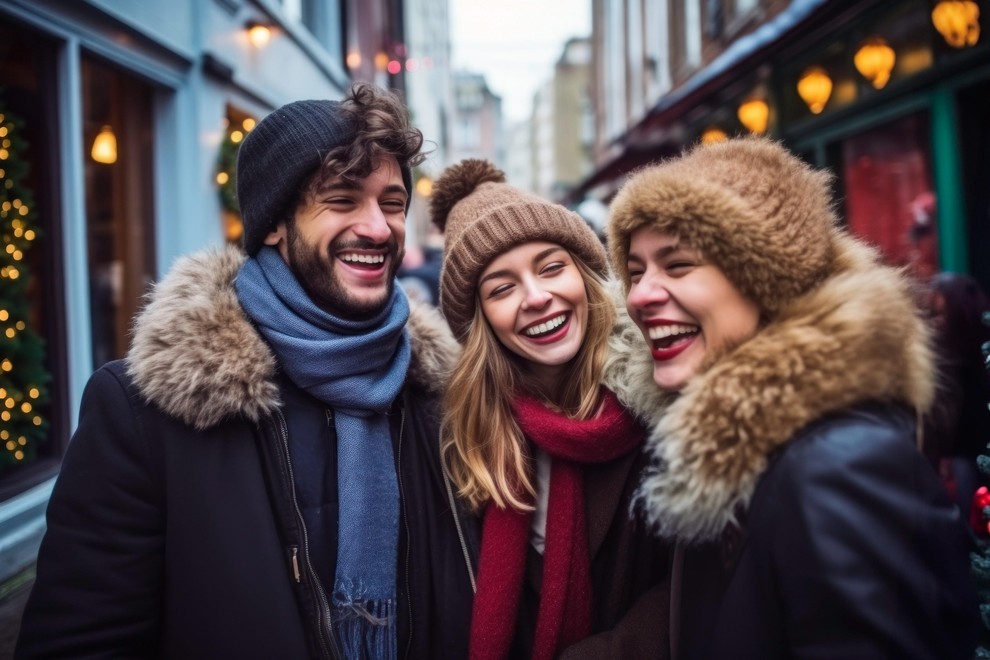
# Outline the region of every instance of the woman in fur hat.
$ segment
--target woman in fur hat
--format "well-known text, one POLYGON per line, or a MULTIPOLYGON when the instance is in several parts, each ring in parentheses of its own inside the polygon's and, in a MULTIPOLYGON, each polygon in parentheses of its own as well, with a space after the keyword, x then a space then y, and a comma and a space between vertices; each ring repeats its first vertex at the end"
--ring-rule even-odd
MULTIPOLYGON (((829 179, 765 138, 744 138, 701 148, 636 174, 615 197, 609 228, 611 259, 627 290, 627 309, 647 341, 629 378, 639 378, 642 392, 661 392, 673 398, 666 408, 655 407, 647 448, 655 464, 636 497, 661 535, 677 541, 671 580, 671 645, 674 658, 971 658, 978 622, 966 551, 967 539, 958 514, 916 445, 916 420, 933 398, 933 367, 926 330, 902 274, 880 264, 874 251, 839 228, 829 195, 829 179)), ((645 395, 627 402, 635 408, 652 405, 645 395)))
POLYGON ((667 645, 663 621, 668 600, 666 587, 660 585, 669 564, 665 546, 629 518, 629 504, 645 463, 641 452, 643 428, 602 383, 616 317, 614 300, 606 293, 607 258, 601 243, 579 215, 506 185, 503 174, 486 161, 468 160, 449 168, 434 185, 432 217, 446 235, 439 305, 463 349, 448 386, 444 419, 444 458, 457 493, 483 518, 470 645, 471 658, 549 658, 664 657, 667 645))

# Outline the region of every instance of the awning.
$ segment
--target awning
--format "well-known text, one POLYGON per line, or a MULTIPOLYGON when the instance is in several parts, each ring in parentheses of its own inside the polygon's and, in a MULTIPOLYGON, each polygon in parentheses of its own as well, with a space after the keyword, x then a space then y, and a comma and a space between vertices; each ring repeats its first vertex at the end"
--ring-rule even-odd
POLYGON ((575 204, 596 187, 609 182, 646 164, 676 153, 684 146, 675 140, 657 141, 643 138, 657 133, 657 128, 682 115, 713 91, 723 86, 742 69, 752 67, 769 56, 769 51, 780 47, 796 34, 798 28, 816 18, 820 10, 826 6, 840 7, 844 4, 835 0, 794 0, 787 8, 752 32, 736 40, 711 63, 674 90, 660 98, 651 110, 635 125, 629 128, 616 142, 623 145, 622 150, 566 194, 565 203, 575 204))

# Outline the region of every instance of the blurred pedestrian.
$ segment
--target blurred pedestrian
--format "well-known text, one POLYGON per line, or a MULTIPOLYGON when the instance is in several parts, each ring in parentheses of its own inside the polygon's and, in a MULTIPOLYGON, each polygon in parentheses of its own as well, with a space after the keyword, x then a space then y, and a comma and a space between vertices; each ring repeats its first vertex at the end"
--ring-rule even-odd
POLYGON ((456 344, 434 310, 413 309, 393 280, 401 259, 412 167, 421 160, 422 133, 407 124, 407 110, 394 94, 371 85, 355 84, 342 101, 297 101, 272 112, 249 133, 239 151, 237 191, 245 228, 244 250, 209 251, 180 260, 156 288, 134 327, 134 340, 126 360, 109 363, 93 374, 83 396, 80 417, 52 495, 33 590, 22 622, 18 657, 322 658, 459 658, 465 656, 471 597, 470 575, 461 560, 473 538, 457 529, 459 510, 439 476, 438 391, 456 344))
POLYGON ((406 255, 397 275, 399 282, 410 299, 436 306, 439 301, 439 279, 442 257, 442 248, 431 246, 416 246, 407 247, 406 255))
POLYGON ((606 291, 607 260, 603 245, 579 215, 505 184, 504 175, 487 161, 467 160, 447 169, 433 187, 432 218, 445 230, 446 244, 441 282, 441 309, 464 348, 449 383, 444 412, 444 456, 458 494, 484 519, 470 642, 470 658, 666 658, 667 547, 629 517, 629 504, 646 462, 642 454, 643 428, 619 402, 615 391, 603 386, 609 338, 615 333, 616 304, 606 291))
POLYGON ((774 142, 761 138, 743 138, 694 149, 682 157, 642 170, 625 185, 613 203, 609 232, 612 262, 627 286, 628 310, 644 335, 643 355, 652 358, 652 382, 641 383, 677 396, 653 427, 647 445, 656 463, 637 497, 661 535, 677 540, 672 580, 671 635, 675 658, 971 658, 979 628, 964 525, 916 444, 916 416, 930 405, 935 387, 926 328, 900 272, 881 265, 874 251, 838 227, 829 193, 829 177, 808 167, 774 142))
POLYGON ((973 277, 956 273, 940 273, 931 279, 929 302, 935 333, 935 344, 939 374, 935 402, 926 427, 925 443, 926 453, 945 476, 965 519, 969 519, 969 511, 974 493, 982 481, 976 462, 977 456, 987 452, 987 445, 990 440, 990 380, 983 364, 982 345, 990 339, 990 329, 982 321, 983 314, 990 311, 990 301, 973 277))

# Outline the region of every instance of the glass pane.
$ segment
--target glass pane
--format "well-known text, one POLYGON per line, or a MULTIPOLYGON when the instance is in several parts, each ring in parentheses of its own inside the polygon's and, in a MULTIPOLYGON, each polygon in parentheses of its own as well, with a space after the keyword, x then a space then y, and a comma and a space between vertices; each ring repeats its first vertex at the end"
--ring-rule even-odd
POLYGON ((55 71, 53 45, 21 26, 0 20, 0 244, 0 396, 0 501, 37 481, 41 466, 53 463, 60 453, 62 443, 52 440, 64 434, 64 393, 58 373, 64 373, 62 355, 61 272, 59 223, 56 216, 58 187, 53 175, 57 142, 54 89, 55 71))
POLYGON ((153 127, 151 101, 153 90, 148 86, 104 64, 85 57, 82 62, 85 187, 92 338, 94 368, 125 355, 128 346, 130 322, 155 274, 153 204, 153 127))

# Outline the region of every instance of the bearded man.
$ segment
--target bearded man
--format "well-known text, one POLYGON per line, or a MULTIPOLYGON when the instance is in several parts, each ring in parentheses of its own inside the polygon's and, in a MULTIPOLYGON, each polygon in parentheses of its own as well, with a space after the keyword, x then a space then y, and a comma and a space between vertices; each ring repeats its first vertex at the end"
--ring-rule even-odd
POLYGON ((462 517, 440 464, 439 393, 457 346, 433 309, 413 309, 394 279, 402 258, 412 168, 421 161, 422 134, 408 124, 406 109, 392 92, 357 83, 342 101, 295 101, 269 114, 244 140, 238 158, 237 191, 244 224, 243 252, 232 247, 182 258, 160 282, 137 320, 128 358, 104 366, 89 379, 79 419, 48 509, 48 526, 17 649, 18 657, 237 657, 449 658, 466 656, 477 534, 470 520, 462 517))

